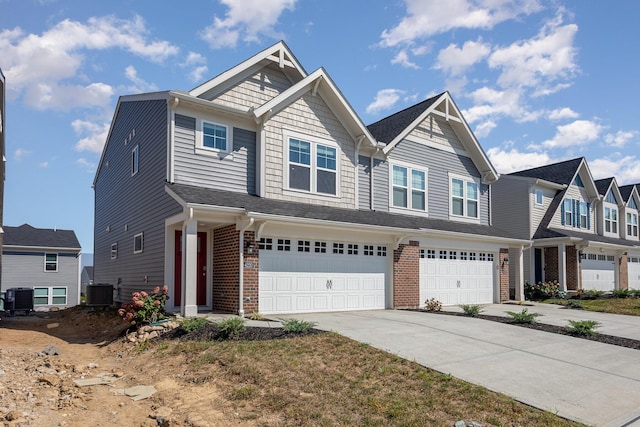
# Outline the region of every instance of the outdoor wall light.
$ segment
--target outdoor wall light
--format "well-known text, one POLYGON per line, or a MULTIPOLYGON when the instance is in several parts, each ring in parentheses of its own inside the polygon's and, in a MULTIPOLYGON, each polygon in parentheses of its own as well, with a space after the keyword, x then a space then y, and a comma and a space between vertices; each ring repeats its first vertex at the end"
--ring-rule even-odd
POLYGON ((247 254, 252 255, 254 251, 254 244, 251 242, 246 242, 246 244, 245 246, 247 254))

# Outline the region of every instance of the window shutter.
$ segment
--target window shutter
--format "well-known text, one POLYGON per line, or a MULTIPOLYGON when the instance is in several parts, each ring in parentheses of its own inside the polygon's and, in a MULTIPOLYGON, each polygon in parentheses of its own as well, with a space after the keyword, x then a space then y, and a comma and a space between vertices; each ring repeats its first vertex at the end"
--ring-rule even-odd
POLYGON ((565 225, 565 206, 564 199, 561 203, 561 224, 564 225, 565 225))
POLYGON ((587 229, 590 230, 590 203, 587 203, 587 229))

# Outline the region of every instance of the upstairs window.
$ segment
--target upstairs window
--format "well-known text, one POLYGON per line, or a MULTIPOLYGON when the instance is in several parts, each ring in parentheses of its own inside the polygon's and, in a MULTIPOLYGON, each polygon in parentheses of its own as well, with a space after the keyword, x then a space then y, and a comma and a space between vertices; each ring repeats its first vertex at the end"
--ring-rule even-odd
POLYGON ((208 148, 221 151, 227 151, 227 127, 222 125, 217 124, 208 122, 202 122, 202 146, 208 148))
POLYGON ((139 167, 139 146, 137 145, 133 148, 131 158, 131 174, 132 176, 138 173, 139 167))
POLYGON ((474 181, 458 178, 451 178, 451 213, 456 216, 461 216, 475 219, 479 218, 479 203, 478 184, 474 181))
POLYGON ((634 237, 638 237, 638 215, 634 213, 627 213, 627 235, 630 236, 634 237))
POLYGON ((392 170, 392 206, 402 208, 424 211, 426 210, 426 173, 425 171, 408 167, 393 165, 392 170))
POLYGON ((618 205, 618 202, 613 191, 609 191, 606 196, 605 201, 612 204, 617 205, 618 205))
POLYGON ((289 138, 288 147, 288 185, 289 189, 301 190, 306 192, 330 195, 337 195, 338 180, 337 171, 337 161, 338 153, 335 147, 294 138, 289 138))
POLYGON ((605 232, 618 233, 618 226, 617 213, 618 215, 617 209, 613 208, 605 207, 605 232))
POLYGON ((573 200, 571 199, 565 199, 563 203, 563 225, 573 226, 573 200))
POLYGON ((635 200, 636 199, 632 197, 629 202, 627 206, 633 209, 638 209, 638 206, 635 200))
POLYGON ((588 228, 588 206, 586 202, 580 202, 579 207, 580 213, 579 224, 580 228, 588 228))
POLYGON ((577 186, 583 188, 584 188, 584 184, 580 176, 581 175, 576 175, 576 176, 573 183, 577 186))
POLYGON ((56 253, 46 253, 45 256, 44 264, 44 268, 45 272, 57 272, 58 270, 58 254, 56 253))
POLYGON ((139 233, 134 236, 134 254, 142 253, 143 251, 143 245, 144 241, 143 237, 143 233, 139 233))
POLYGON ((590 229, 590 203, 589 203, 574 199, 564 199, 562 206, 561 221, 562 225, 572 227, 579 228, 590 229))
POLYGON ((536 205, 542 205, 543 203, 543 190, 539 189, 536 189, 535 192, 535 201, 536 205))

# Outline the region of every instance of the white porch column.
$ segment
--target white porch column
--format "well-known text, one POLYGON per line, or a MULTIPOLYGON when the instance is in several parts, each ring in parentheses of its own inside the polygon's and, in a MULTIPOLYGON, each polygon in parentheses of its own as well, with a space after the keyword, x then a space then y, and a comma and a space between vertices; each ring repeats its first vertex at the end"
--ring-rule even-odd
POLYGON ((185 317, 196 317, 198 313, 197 300, 197 219, 191 218, 186 221, 183 227, 182 287, 182 299, 181 314, 185 317))
MULTIPOLYGON (((524 301, 524 268, 523 264, 524 256, 524 247, 520 246, 515 252, 516 256, 515 265, 515 301, 524 301)), ((515 260, 510 260, 511 263, 515 260)))
POLYGON ((560 285, 560 291, 567 292, 567 285, 566 256, 566 247, 565 243, 560 243, 558 246, 558 278, 560 285))

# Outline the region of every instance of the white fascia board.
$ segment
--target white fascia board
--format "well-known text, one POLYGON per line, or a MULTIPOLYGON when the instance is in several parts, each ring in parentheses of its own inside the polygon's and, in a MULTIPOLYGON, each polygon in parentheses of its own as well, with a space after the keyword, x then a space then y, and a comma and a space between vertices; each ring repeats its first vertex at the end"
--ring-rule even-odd
POLYGON ((561 190, 565 189, 569 186, 565 184, 561 184, 541 179, 532 177, 521 176, 513 175, 500 175, 500 179, 515 180, 525 181, 530 183, 536 186, 541 186, 557 190, 561 190))
POLYGON ((639 246, 637 245, 630 246, 626 245, 621 245, 610 243, 587 240, 583 240, 587 244, 581 248, 583 249, 592 248, 600 248, 614 250, 624 251, 631 250, 639 248, 639 246))
POLYGON ((291 63, 294 69, 296 69, 302 78, 306 77, 306 73, 295 57, 291 52, 284 42, 280 41, 275 44, 267 48, 246 60, 222 73, 206 82, 192 89, 188 94, 197 97, 233 78, 239 74, 266 59, 271 60, 272 57, 280 58, 283 53, 288 57, 287 62, 291 63))
POLYGON ((8 245, 3 245, 2 249, 3 251, 8 250, 19 250, 35 252, 45 251, 52 252, 64 252, 81 253, 81 248, 63 247, 32 246, 8 245))
POLYGON ((585 170, 589 178, 586 184, 583 179, 583 184, 585 184, 585 189, 592 194, 592 198, 595 200, 601 200, 601 197, 597 188, 594 180, 587 163, 584 157, 581 161, 581 163, 573 177, 571 183, 575 180, 576 175, 578 175, 583 168, 585 170), (587 187, 588 184, 588 189, 587 187))
POLYGON ((442 230, 424 229, 420 229, 423 235, 431 235, 439 237, 455 238, 461 240, 484 241, 499 243, 504 243, 508 245, 517 246, 517 247, 530 245, 533 241, 526 239, 510 238, 495 236, 480 235, 454 232, 442 230))
POLYGON ((577 237, 571 237, 568 236, 564 237, 559 237, 539 239, 533 239, 533 247, 542 247, 556 244, 565 243, 565 244, 570 243, 577 243, 585 240, 577 237))
POLYGON ((226 105, 220 104, 200 98, 195 97, 183 92, 175 91, 171 91, 170 95, 175 98, 181 103, 183 102, 190 105, 210 110, 216 110, 245 117, 247 117, 250 111, 250 107, 233 107, 226 105))

